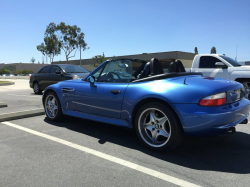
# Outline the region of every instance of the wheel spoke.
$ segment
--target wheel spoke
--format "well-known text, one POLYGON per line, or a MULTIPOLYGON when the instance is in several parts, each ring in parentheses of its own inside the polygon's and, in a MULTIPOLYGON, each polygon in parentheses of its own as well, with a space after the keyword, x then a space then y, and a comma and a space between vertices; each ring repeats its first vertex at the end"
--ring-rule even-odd
POLYGON ((153 125, 149 122, 150 123, 145 123, 143 124, 144 128, 151 126, 153 125))
POLYGON ((56 105, 54 105, 54 110, 57 110, 58 109, 56 105))
POLYGON ((152 139, 154 143, 155 143, 159 142, 157 141, 158 135, 157 130, 153 130, 155 131, 151 131, 152 135, 152 139))
POLYGON ((55 98, 53 96, 53 99, 51 101, 52 104, 55 104, 55 98))
POLYGON ((48 100, 48 101, 49 106, 53 105, 52 104, 50 100, 48 100))
POLYGON ((159 135, 163 136, 167 138, 169 138, 169 134, 164 130, 162 128, 158 134, 159 135))
POLYGON ((55 111, 56 110, 52 109, 52 114, 54 118, 55 115, 55 111))
POLYGON ((155 122, 156 121, 156 117, 153 110, 152 112, 151 110, 150 115, 150 122, 155 122))
POLYGON ((160 125, 164 125, 167 120, 168 119, 164 116, 165 117, 155 119, 158 120, 159 124, 160 125))

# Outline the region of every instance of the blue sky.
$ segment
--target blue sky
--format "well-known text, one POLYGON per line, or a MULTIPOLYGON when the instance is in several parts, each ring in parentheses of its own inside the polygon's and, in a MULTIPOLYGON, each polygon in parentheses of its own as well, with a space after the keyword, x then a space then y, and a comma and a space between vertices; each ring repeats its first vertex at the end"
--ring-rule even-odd
MULTIPOLYGON (((52 0, 35 1, 21 0, 0 0, 0 63, 15 63, 19 62, 28 63, 33 56, 37 62, 42 60, 42 55, 35 47, 43 42, 44 32, 47 25, 51 22, 57 23, 64 22, 70 25, 76 25, 81 28, 85 35, 85 40, 90 49, 82 52, 82 58, 91 58, 104 52, 106 56, 113 56, 172 51, 176 51, 194 52, 194 47, 198 47, 199 53, 210 53, 211 47, 215 46, 218 53, 227 55, 235 59, 236 53, 236 43, 238 46, 238 61, 250 60, 250 0, 244 0, 170 0, 91 0, 87 1, 83 0, 76 1, 52 0)), ((54 61, 65 60, 65 56, 63 52, 59 56, 55 57, 54 61)), ((81 58, 78 51, 74 59, 81 58)))

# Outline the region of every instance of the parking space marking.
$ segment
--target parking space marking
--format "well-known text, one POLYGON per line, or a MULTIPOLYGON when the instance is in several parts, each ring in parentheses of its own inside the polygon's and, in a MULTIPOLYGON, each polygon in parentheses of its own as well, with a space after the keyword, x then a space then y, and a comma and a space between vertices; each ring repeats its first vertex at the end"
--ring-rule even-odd
POLYGON ((95 150, 76 144, 62 139, 58 138, 36 131, 8 122, 3 122, 1 123, 17 129, 36 135, 53 141, 76 149, 96 156, 103 159, 119 164, 132 169, 149 175, 165 181, 179 186, 192 187, 198 187, 200 186, 194 184, 163 173, 154 170, 134 163, 115 157, 95 150))
POLYGON ((7 94, 5 95, 16 96, 20 96, 31 97, 42 98, 39 96, 35 96, 23 95, 11 94, 7 94))

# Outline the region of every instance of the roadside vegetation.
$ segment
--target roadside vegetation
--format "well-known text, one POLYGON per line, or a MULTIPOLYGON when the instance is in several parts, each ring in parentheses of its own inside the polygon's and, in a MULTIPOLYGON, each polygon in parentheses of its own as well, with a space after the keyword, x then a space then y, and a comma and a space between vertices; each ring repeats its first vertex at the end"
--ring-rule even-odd
POLYGON ((10 71, 6 69, 2 68, 1 70, 0 68, 0 75, 6 74, 10 74, 10 71))
POLYGON ((94 62, 94 64, 90 64, 90 66, 97 67, 98 66, 106 60, 108 59, 106 58, 105 57, 104 53, 101 55, 97 55, 92 58, 94 62))
POLYGON ((3 84, 8 83, 12 83, 9 81, 1 81, 0 79, 0 85, 3 84))
POLYGON ((27 70, 25 69, 23 70, 15 71, 12 73, 21 75, 26 76, 28 74, 30 74, 35 73, 31 70, 27 70))

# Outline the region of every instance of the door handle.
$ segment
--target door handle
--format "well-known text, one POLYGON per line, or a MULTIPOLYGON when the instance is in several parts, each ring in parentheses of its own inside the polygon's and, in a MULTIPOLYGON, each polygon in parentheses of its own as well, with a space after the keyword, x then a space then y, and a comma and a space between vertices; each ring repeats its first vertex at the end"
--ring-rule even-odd
POLYGON ((111 93, 116 94, 122 93, 121 92, 121 90, 111 90, 111 93))
POLYGON ((74 92, 76 90, 73 88, 62 88, 62 92, 74 92))

